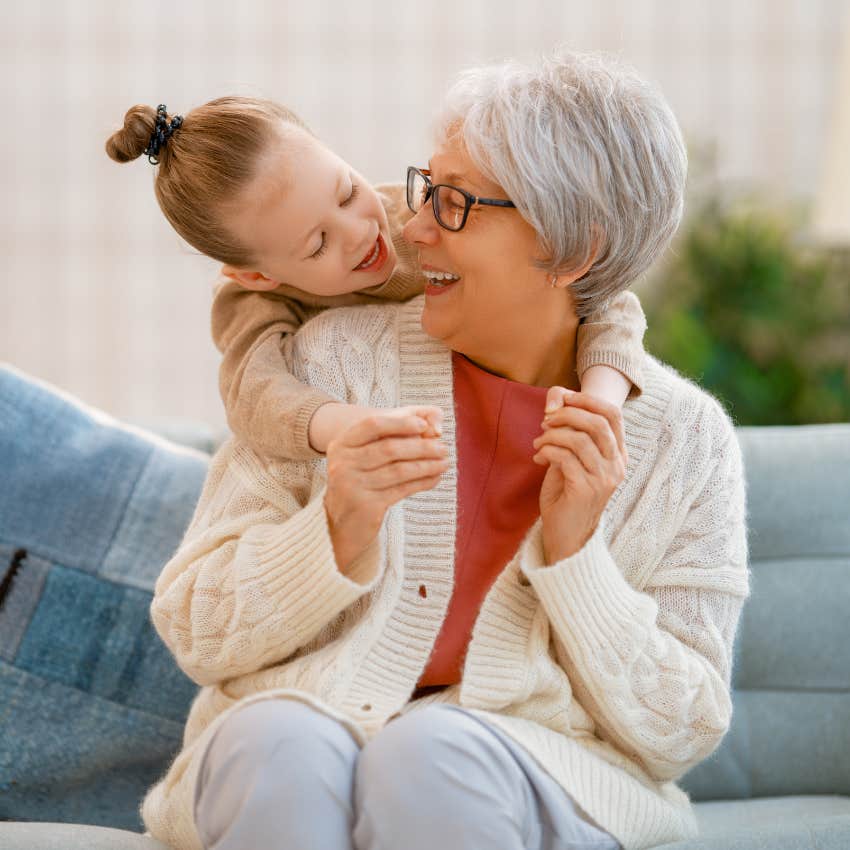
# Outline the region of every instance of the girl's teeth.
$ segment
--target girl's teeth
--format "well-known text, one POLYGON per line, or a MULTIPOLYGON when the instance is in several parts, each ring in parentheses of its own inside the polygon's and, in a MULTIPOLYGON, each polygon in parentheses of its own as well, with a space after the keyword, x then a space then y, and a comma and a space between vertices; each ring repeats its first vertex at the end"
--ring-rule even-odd
POLYGON ((373 251, 367 259, 362 262, 358 268, 364 268, 372 263, 376 259, 379 249, 379 244, 377 240, 373 251))

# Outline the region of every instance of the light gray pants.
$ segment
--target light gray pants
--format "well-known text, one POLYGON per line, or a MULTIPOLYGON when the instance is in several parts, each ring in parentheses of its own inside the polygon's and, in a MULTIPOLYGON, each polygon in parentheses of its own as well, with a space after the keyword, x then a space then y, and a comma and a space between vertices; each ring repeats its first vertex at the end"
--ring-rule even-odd
POLYGON ((213 737, 205 753, 195 790, 194 819, 206 850, 483 850, 621 850, 621 846, 610 834, 599 828, 522 748, 498 730, 458 706, 433 705, 393 720, 361 749, 342 724, 301 702, 281 699, 258 702, 234 712, 213 737))

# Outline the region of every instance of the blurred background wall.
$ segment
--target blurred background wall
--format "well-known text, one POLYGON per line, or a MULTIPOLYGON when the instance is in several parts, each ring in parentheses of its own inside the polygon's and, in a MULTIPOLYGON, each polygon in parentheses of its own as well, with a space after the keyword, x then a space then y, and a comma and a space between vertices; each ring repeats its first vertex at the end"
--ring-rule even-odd
POLYGON ((132 104, 166 102, 170 112, 182 112, 224 93, 256 94, 278 99, 294 108, 328 144, 374 181, 400 179, 407 165, 428 159, 431 115, 454 74, 467 64, 548 50, 556 44, 617 53, 658 84, 671 102, 691 145, 714 150, 716 178, 726 186, 754 186, 776 199, 810 200, 818 184, 837 78, 847 0, 430 0, 359 0, 352 2, 273 0, 151 0, 136 4, 87 0, 0 0, 0 94, 2 98, 0 240, 0 359, 58 385, 118 417, 139 421, 189 417, 220 427, 225 422, 216 382, 218 355, 209 339, 208 316, 215 265, 181 244, 160 213, 152 191, 153 167, 143 159, 121 166, 107 158, 102 145, 132 104))

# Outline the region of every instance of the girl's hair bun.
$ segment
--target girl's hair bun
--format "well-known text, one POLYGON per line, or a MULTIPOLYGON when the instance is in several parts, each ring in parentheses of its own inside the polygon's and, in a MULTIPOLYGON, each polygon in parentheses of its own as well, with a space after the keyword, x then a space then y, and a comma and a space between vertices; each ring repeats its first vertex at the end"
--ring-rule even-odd
POLYGON ((126 111, 123 128, 117 131, 106 141, 105 148, 109 157, 118 162, 127 162, 135 159, 142 155, 148 146, 156 125, 156 110, 152 107, 144 105, 137 105, 126 111))

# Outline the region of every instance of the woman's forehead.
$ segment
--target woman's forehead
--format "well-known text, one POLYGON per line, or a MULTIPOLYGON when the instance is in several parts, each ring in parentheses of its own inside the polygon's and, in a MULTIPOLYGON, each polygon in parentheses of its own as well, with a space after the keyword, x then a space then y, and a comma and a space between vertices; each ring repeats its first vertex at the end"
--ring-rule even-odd
POLYGON ((472 160, 462 145, 457 140, 449 140, 437 146, 432 155, 429 162, 433 182, 456 184, 462 187, 469 187, 482 196, 490 192, 499 191, 501 187, 482 173, 472 160))

